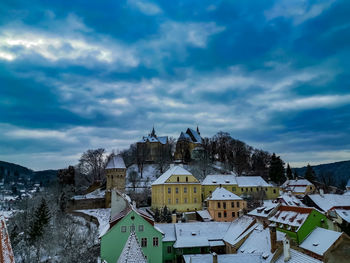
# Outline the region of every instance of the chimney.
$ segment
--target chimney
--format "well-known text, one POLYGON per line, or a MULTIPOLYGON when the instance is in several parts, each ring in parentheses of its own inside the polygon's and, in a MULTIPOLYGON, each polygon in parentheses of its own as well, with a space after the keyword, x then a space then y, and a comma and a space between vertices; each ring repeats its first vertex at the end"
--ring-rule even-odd
POLYGON ((172 223, 177 223, 177 215, 176 214, 172 214, 172 223))
POLYGON ((320 192, 320 196, 323 197, 324 197, 324 190, 322 188, 318 191, 320 192))
POLYGON ((213 257, 213 263, 218 263, 218 257, 216 253, 214 252, 212 253, 213 257))
POLYGON ((288 260, 291 258, 290 251, 290 242, 286 237, 283 241, 283 246, 284 262, 290 261, 288 260))
POLYGON ((270 226, 270 237, 271 249, 271 253, 274 253, 277 247, 277 242, 276 225, 274 224, 270 226))

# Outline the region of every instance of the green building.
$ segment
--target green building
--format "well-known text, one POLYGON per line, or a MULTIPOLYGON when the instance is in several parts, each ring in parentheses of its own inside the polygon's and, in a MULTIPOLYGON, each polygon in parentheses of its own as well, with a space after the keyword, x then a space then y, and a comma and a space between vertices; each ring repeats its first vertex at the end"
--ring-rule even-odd
POLYGON ((163 253, 162 233, 154 227, 154 220, 149 215, 142 211, 137 209, 130 205, 128 205, 125 209, 113 217, 110 222, 110 228, 101 238, 101 259, 106 261, 108 263, 113 263, 117 262, 130 235, 130 233, 135 232, 137 239, 140 243, 143 252, 149 263, 159 263, 163 262, 162 252, 163 253))
POLYGON ((328 229, 328 220, 326 216, 317 210, 312 208, 299 207, 289 206, 280 206, 275 215, 269 218, 270 222, 274 224, 277 230, 286 233, 296 244, 300 244, 313 230, 317 227, 328 229))

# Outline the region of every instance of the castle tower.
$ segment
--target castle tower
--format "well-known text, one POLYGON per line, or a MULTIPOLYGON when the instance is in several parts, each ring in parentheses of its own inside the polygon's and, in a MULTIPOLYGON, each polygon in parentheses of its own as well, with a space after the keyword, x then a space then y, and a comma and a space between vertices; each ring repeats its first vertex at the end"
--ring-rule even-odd
POLYGON ((118 156, 113 156, 109 162, 108 163, 105 169, 106 173, 106 177, 107 181, 106 186, 106 192, 105 196, 106 202, 106 207, 110 207, 111 199, 111 191, 112 189, 116 189, 120 191, 121 192, 125 192, 126 168, 124 161, 121 155, 116 155, 118 156))

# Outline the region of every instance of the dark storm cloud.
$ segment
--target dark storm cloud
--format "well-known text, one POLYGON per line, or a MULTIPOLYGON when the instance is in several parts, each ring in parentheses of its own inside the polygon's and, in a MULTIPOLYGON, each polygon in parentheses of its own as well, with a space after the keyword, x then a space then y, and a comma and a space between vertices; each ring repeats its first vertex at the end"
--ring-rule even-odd
POLYGON ((286 161, 298 165, 350 158, 349 145, 350 102, 349 79, 350 35, 349 4, 345 1, 202 1, 144 1, 138 0, 97 2, 93 1, 17 1, 0 2, 0 131, 3 136, 0 140, 0 159, 22 163, 33 168, 56 168, 76 162, 82 152, 88 148, 104 147, 110 150, 124 148, 144 135, 154 124, 159 134, 176 136, 189 126, 199 125, 204 136, 211 136, 220 130, 228 131, 235 137, 258 147, 281 154, 286 161))

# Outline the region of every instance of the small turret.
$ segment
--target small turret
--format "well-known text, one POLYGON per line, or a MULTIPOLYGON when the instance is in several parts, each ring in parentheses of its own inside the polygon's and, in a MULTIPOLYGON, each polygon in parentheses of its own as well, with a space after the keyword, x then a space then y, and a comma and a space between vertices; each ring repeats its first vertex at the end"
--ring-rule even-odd
POLYGON ((197 129, 196 130, 198 134, 199 136, 200 134, 199 129, 197 124, 197 129))

